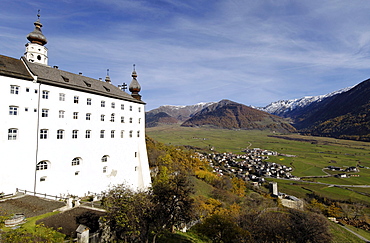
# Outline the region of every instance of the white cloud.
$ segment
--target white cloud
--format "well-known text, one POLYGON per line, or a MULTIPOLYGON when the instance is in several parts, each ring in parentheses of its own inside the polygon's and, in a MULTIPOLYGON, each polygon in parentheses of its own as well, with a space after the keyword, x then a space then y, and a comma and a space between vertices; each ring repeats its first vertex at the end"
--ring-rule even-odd
POLYGON ((1 54, 18 57, 22 55, 26 41, 25 37, 33 28, 32 24, 36 19, 36 8, 40 5, 44 26, 43 31, 48 39, 49 59, 52 65, 57 64, 64 70, 83 73, 94 78, 105 77, 105 71, 108 67, 114 84, 129 83, 133 63, 137 64, 138 78, 143 87, 143 99, 148 102, 148 108, 154 108, 163 104, 190 104, 199 102, 216 101, 225 98, 252 105, 262 105, 280 99, 298 98, 304 95, 315 95, 333 91, 359 82, 367 76, 370 63, 370 33, 368 29, 370 2, 355 0, 350 3, 341 1, 256 1, 250 0, 186 1, 164 0, 160 1, 128 0, 61 1, 55 3, 32 1, 6 1, 6 7, 0 10, 0 38, 1 54), (35 7, 34 13, 30 14, 29 7, 35 7))

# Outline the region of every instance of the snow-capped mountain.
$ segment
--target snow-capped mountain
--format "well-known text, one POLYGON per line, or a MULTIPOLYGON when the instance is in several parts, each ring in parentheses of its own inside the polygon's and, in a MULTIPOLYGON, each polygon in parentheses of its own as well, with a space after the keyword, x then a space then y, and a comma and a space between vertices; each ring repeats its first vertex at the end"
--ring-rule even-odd
POLYGON ((335 91, 328 94, 315 96, 307 96, 302 98, 289 100, 281 100, 274 102, 273 102, 268 105, 264 107, 258 107, 257 109, 276 115, 284 117, 290 112, 294 110, 303 108, 315 102, 320 102, 325 99, 332 96, 345 92, 353 88, 353 86, 352 86, 335 91))

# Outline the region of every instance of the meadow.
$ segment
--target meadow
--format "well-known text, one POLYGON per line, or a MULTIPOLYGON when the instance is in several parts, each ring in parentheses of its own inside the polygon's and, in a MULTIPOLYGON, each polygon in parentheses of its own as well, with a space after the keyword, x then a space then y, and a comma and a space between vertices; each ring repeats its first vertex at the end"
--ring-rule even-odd
MULTIPOLYGON (((293 175, 304 178, 304 180, 338 185, 370 185, 370 150, 370 143, 357 141, 345 140, 323 137, 304 136, 297 134, 278 134, 267 131, 247 130, 234 130, 207 128, 203 128, 181 127, 177 125, 159 126, 158 127, 148 128, 146 134, 150 137, 160 142, 167 144, 186 146, 191 146, 199 150, 207 152, 212 152, 211 148, 216 152, 223 152, 242 153, 241 151, 247 147, 254 148, 258 148, 276 151, 281 154, 294 155, 297 157, 275 156, 270 156, 269 161, 285 165, 290 166, 294 169, 293 175), (343 168, 354 166, 361 166, 360 171, 348 174, 357 175, 346 178, 338 178, 334 177, 320 178, 315 177, 330 174, 336 174, 341 172, 334 172, 323 169, 330 165, 343 168)), ((335 187, 327 185, 279 180, 279 190, 299 197, 303 197, 308 193, 313 192, 336 200, 353 201, 370 204, 370 188, 363 188, 335 187)))

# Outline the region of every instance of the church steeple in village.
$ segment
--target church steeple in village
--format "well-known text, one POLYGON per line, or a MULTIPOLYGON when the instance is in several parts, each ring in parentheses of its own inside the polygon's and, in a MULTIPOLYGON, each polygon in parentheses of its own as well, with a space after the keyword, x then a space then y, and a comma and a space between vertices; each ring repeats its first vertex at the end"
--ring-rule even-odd
POLYGON ((38 19, 35 23, 34 21, 35 29, 27 35, 27 39, 31 42, 26 44, 26 50, 25 55, 24 55, 27 61, 41 64, 46 65, 48 65, 47 49, 44 45, 48 42, 46 38, 43 34, 41 30, 42 25, 40 21, 40 11, 39 9, 37 15, 38 19))

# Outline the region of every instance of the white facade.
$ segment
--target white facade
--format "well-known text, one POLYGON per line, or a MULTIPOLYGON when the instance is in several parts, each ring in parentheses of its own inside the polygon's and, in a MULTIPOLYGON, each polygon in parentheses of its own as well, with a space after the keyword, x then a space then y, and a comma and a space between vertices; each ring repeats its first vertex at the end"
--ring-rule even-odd
POLYGON ((145 103, 109 83, 70 73, 47 66, 47 50, 43 45, 29 43, 24 57, 18 60, 0 55, 0 93, 1 101, 0 112, 1 116, 0 125, 0 151, 2 155, 0 174, 0 193, 14 193, 17 188, 38 193, 45 193, 51 195, 72 195, 83 196, 89 193, 99 193, 112 185, 125 183, 135 189, 149 188, 151 182, 145 140, 145 103), (35 50, 40 50, 44 56, 37 62, 30 62, 28 56, 32 54, 31 47, 35 50))
POLYGON ((45 84, 0 75, 0 85, 2 104, 0 108, 1 118, 0 145, 2 157, 2 168, 0 172, 0 192, 13 193, 16 188, 54 195, 61 194, 83 195, 88 192, 99 192, 114 184, 125 183, 135 188, 142 188, 150 186, 150 178, 145 140, 145 117, 144 104, 45 84))
POLYGON ((44 65, 48 65, 48 58, 47 53, 48 49, 44 46, 34 43, 30 43, 26 44, 26 50, 25 57, 27 61, 32 62, 39 63, 44 65))

